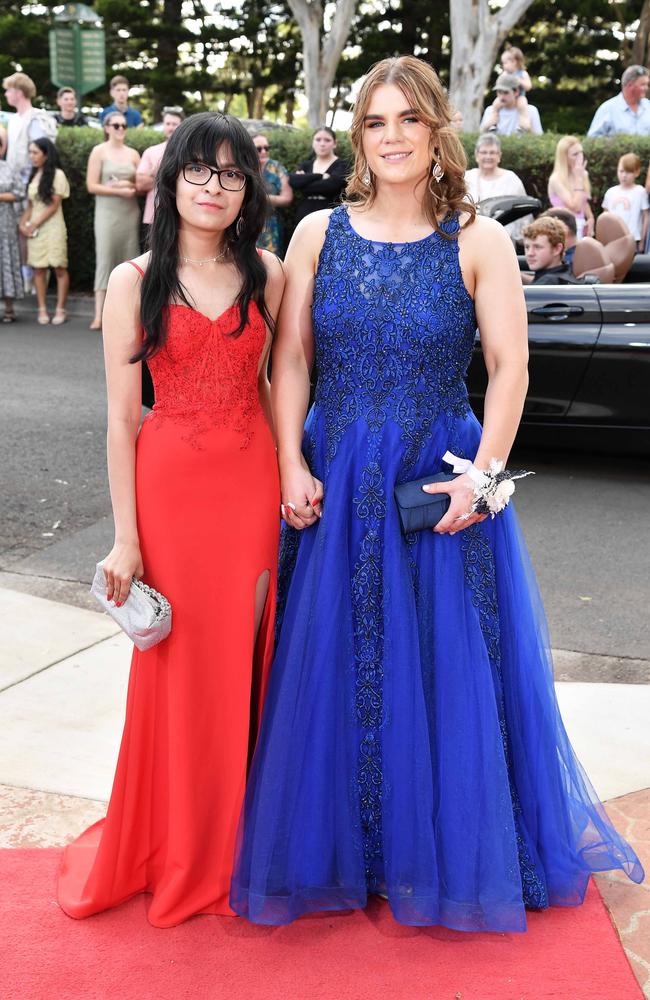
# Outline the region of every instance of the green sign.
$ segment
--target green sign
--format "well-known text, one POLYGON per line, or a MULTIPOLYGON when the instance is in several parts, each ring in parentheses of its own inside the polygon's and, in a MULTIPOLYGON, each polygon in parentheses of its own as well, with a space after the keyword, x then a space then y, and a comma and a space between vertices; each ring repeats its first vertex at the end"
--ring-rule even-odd
POLYGON ((50 67, 51 79, 56 86, 72 86, 80 96, 103 85, 106 78, 105 35, 103 28, 92 26, 83 26, 78 22, 69 23, 64 26, 62 23, 49 31, 50 67))

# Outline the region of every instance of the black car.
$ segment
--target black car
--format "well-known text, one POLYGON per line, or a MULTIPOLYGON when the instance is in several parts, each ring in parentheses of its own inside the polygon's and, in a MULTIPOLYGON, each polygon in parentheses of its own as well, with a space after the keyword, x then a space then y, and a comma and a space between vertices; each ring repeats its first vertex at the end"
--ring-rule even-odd
MULTIPOLYGON (((524 289, 528 314, 529 366, 530 379, 519 439, 554 446, 586 445, 592 449, 614 448, 630 453, 650 453, 650 285, 596 285, 528 286, 524 289)), ((478 340, 468 375, 468 386, 473 409, 481 418, 487 377, 478 340)))

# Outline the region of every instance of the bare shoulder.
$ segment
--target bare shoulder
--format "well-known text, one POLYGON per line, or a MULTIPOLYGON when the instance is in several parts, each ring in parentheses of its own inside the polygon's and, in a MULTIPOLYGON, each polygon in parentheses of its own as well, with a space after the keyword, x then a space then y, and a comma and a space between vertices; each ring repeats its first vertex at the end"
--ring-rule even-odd
POLYGON ((284 287, 285 279, 284 267, 281 260, 275 254, 270 251, 263 249, 260 254, 262 262, 266 270, 268 283, 271 288, 280 290, 284 287))
POLYGON ((126 261, 118 265, 111 273, 108 287, 114 295, 116 293, 122 296, 130 296, 136 293, 139 298, 142 273, 146 271, 151 253, 147 252, 130 261, 126 261))
POLYGON ((477 215, 472 223, 464 225, 461 216, 461 230, 459 234, 459 247, 465 260, 469 260, 478 267, 484 261, 488 259, 497 261, 507 259, 511 259, 515 256, 512 242, 504 227, 496 220, 483 216, 477 215))
POLYGON ((298 253, 303 262, 309 261, 316 264, 322 248, 333 209, 327 209, 311 213, 300 221, 293 235, 287 257, 291 254, 293 260, 298 253))

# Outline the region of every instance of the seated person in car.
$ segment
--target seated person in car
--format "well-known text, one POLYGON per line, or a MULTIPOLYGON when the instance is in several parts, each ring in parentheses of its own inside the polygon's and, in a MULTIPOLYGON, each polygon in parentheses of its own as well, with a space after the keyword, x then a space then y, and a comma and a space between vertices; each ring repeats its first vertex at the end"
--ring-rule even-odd
POLYGON ((567 209, 560 207, 551 207, 545 211, 541 217, 551 217, 560 221, 563 226, 565 233, 565 241, 564 260, 573 274, 573 259, 577 244, 577 224, 575 215, 567 209))
POLYGON ((525 228, 523 232, 525 258, 529 268, 533 273, 533 284, 565 284, 574 282, 569 266, 563 261, 566 241, 564 226, 559 220, 546 215, 539 217, 525 228))

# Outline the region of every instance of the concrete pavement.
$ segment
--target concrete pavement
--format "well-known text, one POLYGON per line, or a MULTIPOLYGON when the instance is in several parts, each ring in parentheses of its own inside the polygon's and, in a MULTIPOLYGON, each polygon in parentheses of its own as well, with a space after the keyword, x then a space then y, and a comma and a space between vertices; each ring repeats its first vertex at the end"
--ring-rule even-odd
MULTIPOLYGON (((106 615, 0 587, 0 807, 0 847, 61 846, 104 815, 112 781, 122 730, 131 645, 106 615)), ((600 798, 606 800, 619 829, 629 837, 649 871, 650 851, 650 689, 649 685, 557 681, 556 688, 565 723, 576 750, 600 798)), ((650 886, 634 886, 621 876, 599 876, 599 884, 646 996, 650 998, 650 942, 644 929, 650 907, 650 886)))

